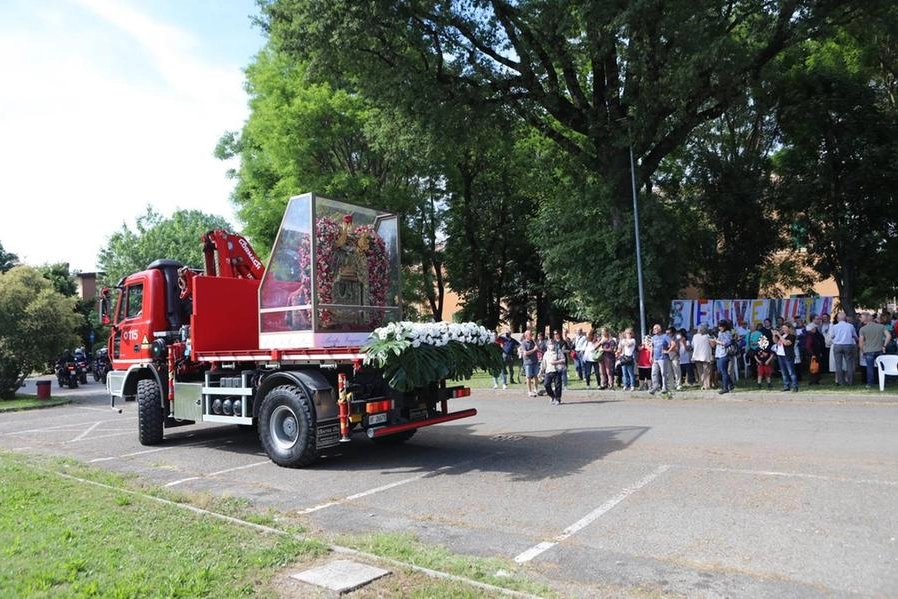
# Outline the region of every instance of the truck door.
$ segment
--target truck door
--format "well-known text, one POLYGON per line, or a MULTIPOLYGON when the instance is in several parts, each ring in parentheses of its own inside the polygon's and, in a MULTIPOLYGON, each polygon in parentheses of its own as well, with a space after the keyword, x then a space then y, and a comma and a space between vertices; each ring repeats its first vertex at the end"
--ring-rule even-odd
POLYGON ((147 297, 146 289, 148 281, 142 277, 126 282, 121 290, 115 314, 112 342, 113 361, 122 362, 126 365, 146 361, 150 357, 149 345, 152 340, 150 332, 150 312, 145 305, 147 297))

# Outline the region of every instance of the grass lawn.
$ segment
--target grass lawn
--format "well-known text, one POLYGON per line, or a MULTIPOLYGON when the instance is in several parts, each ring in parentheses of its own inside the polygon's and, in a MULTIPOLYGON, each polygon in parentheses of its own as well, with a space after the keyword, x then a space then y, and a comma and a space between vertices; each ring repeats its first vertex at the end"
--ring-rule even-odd
MULTIPOLYGON (((303 529, 296 523, 277 514, 257 512, 244 500, 203 496, 183 497, 161 488, 144 486, 138 479, 115 474, 71 460, 0 452, 0 560, 0 597, 216 597, 306 597, 310 587, 300 587, 286 575, 332 557, 328 542, 299 536, 303 529), (279 534, 187 509, 181 503, 285 532, 279 534)), ((340 538, 344 546, 403 562, 387 564, 392 574, 354 592, 349 597, 499 597, 496 592, 459 580, 434 578, 403 564, 432 568, 488 584, 551 596, 551 590, 516 573, 515 563, 453 555, 442 548, 424 545, 407 535, 374 533, 370 536, 340 538)))
POLYGON ((23 394, 19 393, 14 399, 8 400, 0 400, 0 413, 7 411, 13 411, 42 408, 56 406, 70 403, 69 399, 57 397, 52 397, 48 399, 39 399, 34 395, 23 394))
POLYGON ((266 533, 191 512, 129 491, 122 477, 61 460, 0 453, 0 481, 4 481, 0 517, 0 554, 4 563, 0 571, 0 595, 7 597, 227 597, 252 596, 281 567, 303 555, 315 556, 327 551, 322 543, 266 533), (106 486, 92 485, 60 474, 99 482, 106 486))

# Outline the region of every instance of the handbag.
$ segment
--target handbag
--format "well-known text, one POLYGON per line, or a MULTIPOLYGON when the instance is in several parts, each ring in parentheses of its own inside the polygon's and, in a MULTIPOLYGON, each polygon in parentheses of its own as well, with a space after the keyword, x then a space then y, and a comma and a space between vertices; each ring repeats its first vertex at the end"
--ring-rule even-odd
POLYGON ((634 356, 632 355, 626 355, 622 354, 619 359, 619 362, 624 365, 634 364, 634 356))
POLYGON ((734 357, 738 355, 739 349, 738 345, 736 343, 732 343, 726 347, 726 355, 730 357, 734 357))
POLYGON ((812 356, 810 360, 809 369, 810 374, 818 374, 820 371, 820 363, 816 356, 812 356))

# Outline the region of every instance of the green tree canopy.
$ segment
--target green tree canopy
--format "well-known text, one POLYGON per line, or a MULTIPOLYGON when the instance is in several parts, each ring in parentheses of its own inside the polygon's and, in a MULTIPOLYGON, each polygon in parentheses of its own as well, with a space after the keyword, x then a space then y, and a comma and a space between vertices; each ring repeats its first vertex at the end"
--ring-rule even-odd
POLYGON ((78 289, 68 263, 61 262, 57 263, 41 265, 35 268, 53 285, 55 290, 64 296, 71 297, 77 295, 78 289))
POLYGON ((869 52, 867 32, 857 38, 846 30, 831 40, 808 44, 792 57, 783 85, 787 96, 780 119, 786 145, 777 158, 778 189, 783 222, 801 232, 800 243, 810 265, 821 277, 834 277, 839 290, 840 302, 847 312, 853 313, 858 302, 868 306, 884 303, 896 291, 895 239, 898 228, 896 189, 898 185, 898 112, 886 82, 895 71, 879 61, 878 54, 869 52))
POLYGON ((105 272, 106 281, 112 285, 128 274, 143 270, 153 261, 159 259, 177 260, 193 268, 203 268, 203 252, 202 235, 211 230, 232 230, 230 224, 222 217, 211 215, 195 210, 178 210, 169 218, 165 218, 148 206, 145 213, 137 219, 136 230, 132 230, 124 224, 119 231, 111 235, 106 244, 100 251, 98 262, 100 269, 105 272))
POLYGON ((79 341, 75 331, 81 324, 82 318, 75 310, 76 298, 64 296, 55 290, 50 282, 39 271, 27 266, 18 266, 0 275, 0 398, 7 399, 13 396, 24 378, 34 371, 41 370, 65 349, 77 345, 79 341))
POLYGON ((19 260, 17 254, 6 252, 3 247, 2 243, 0 243, 0 272, 6 272, 18 264, 19 260))
POLYGON ((653 312, 663 318, 668 300, 687 280, 689 260, 676 260, 671 252, 684 238, 682 212, 667 199, 653 197, 653 176, 664 159, 683 146, 696 128, 721 116, 744 99, 747 88, 765 84, 778 56, 793 46, 824 34, 835 21, 852 17, 862 8, 880 4, 829 0, 697 2, 651 0, 605 3, 588 0, 441 2, 392 3, 379 0, 274 0, 264 5, 264 22, 276 46, 301 61, 308 61, 314 75, 336 82, 349 81, 376 104, 398 106, 414 119, 463 103, 476 109, 496 105, 556 143, 562 154, 555 177, 543 180, 556 193, 541 190, 538 232, 560 224, 566 236, 540 252, 547 278, 559 286, 572 311, 586 318, 633 322, 636 290, 629 149, 635 154, 635 177, 641 190, 644 269, 648 297, 657 302, 653 312))

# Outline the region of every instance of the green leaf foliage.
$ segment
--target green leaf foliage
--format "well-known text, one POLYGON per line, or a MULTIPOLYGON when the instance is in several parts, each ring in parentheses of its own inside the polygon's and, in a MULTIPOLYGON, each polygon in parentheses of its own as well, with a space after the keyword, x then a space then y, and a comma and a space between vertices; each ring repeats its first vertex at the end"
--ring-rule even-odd
MULTIPOLYGON (((794 241, 805 251, 809 265, 822 276, 835 278, 841 304, 851 314, 857 305, 872 306, 883 304, 898 291, 895 240, 898 235, 898 161, 898 111, 888 83, 894 81, 895 61, 890 67, 869 52, 869 33, 846 29, 829 41, 808 44, 787 58, 788 70, 782 83, 785 96, 780 118, 785 146, 776 158, 777 190, 785 228, 799 234, 794 241)), ((898 24, 898 10, 889 12, 892 36, 898 24)))
POLYGON ((76 298, 63 296, 36 270, 27 266, 18 266, 0 275, 0 398, 7 399, 13 397, 23 377, 42 369, 66 348, 71 348, 80 342, 75 330, 83 324, 83 318, 75 312, 76 298))
POLYGON ((203 268, 203 234, 211 230, 232 230, 231 225, 222 217, 211 215, 195 210, 177 210, 167 219, 148 206, 144 214, 137 219, 136 229, 132 230, 124 224, 116 233, 112 234, 100 252, 98 263, 109 284, 114 284, 126 275, 143 270, 152 262, 159 259, 177 260, 192 268, 203 268))
MULTIPOLYGON (((371 339, 361 350, 365 355, 365 362, 383 369, 383 377, 392 388, 404 392, 427 387, 447 379, 459 381, 470 379, 476 370, 483 370, 497 376, 503 366, 502 353, 498 345, 491 340, 492 336, 482 327, 478 333, 465 335, 456 332, 466 328, 470 331, 478 327, 472 323, 464 323, 448 325, 442 322, 442 334, 435 332, 432 339, 423 333, 413 332, 419 326, 412 323, 398 323, 376 331, 372 334, 371 339)), ((437 327, 441 326, 428 323, 424 327, 437 327)))

